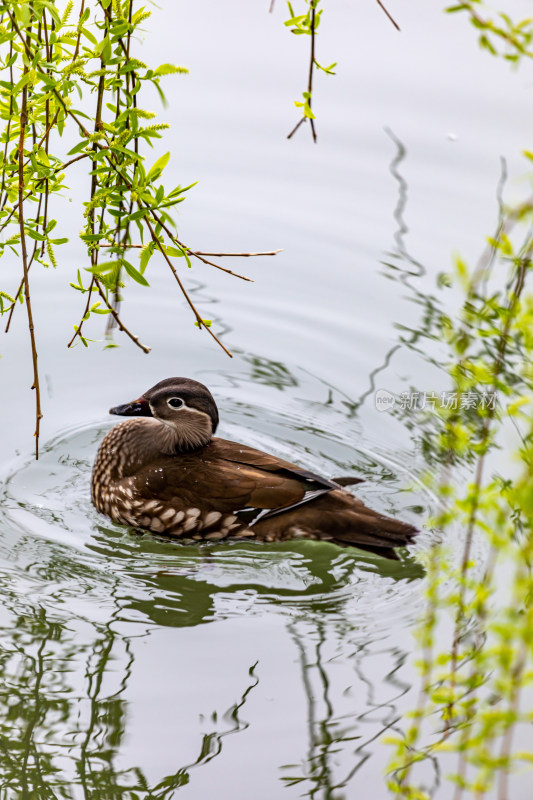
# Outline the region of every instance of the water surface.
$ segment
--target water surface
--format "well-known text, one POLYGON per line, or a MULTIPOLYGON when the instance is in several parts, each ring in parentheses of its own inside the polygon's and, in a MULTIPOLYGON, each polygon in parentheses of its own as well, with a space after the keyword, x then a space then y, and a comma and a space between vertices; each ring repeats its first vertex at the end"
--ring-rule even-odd
MULTIPOLYGON (((284 138, 295 122, 293 103, 305 84, 307 49, 283 28, 281 3, 269 17, 266 5, 235 2, 230 9, 203 1, 192 4, 166 2, 155 13, 143 45, 145 61, 187 63, 192 74, 168 82, 171 159, 167 184, 201 182, 178 212, 181 238, 195 247, 210 251, 285 248, 277 258, 227 262, 255 279, 251 285, 197 266, 187 278, 197 304, 235 355, 231 361, 195 328, 162 263, 150 263, 150 291, 128 286, 124 314, 129 326, 153 349, 148 357, 117 336, 118 350, 64 348, 80 309, 67 283, 85 255, 73 242, 55 272, 33 274, 39 355, 44 387, 43 455, 37 464, 32 459, 31 370, 23 309, 17 312, 10 336, 2 339, 0 563, 2 629, 0 711, 2 797, 143 798, 259 798, 385 796, 383 772, 390 754, 379 738, 396 725, 417 694, 412 629, 423 603, 423 556, 436 533, 423 526, 435 503, 417 480, 424 463, 408 418, 376 409, 375 390, 446 389, 439 346, 419 351, 399 343, 398 323, 418 331, 439 271, 448 270, 453 250, 474 260, 495 223, 502 156, 507 160, 509 197, 522 192, 520 151, 530 119, 529 77, 511 73, 476 50, 473 31, 420 0, 395 11, 404 30, 398 35, 377 7, 338 2, 327 8, 318 44, 325 63, 339 60, 338 76, 316 80, 319 145, 304 128, 290 143, 284 138), (184 544, 114 526, 93 511, 87 488, 97 444, 112 423, 105 412, 169 375, 186 375, 209 384, 222 411, 220 434, 278 454, 328 475, 357 474, 366 480, 356 491, 369 505, 422 527, 419 541, 397 564, 321 542, 275 544, 184 544)), ((61 218, 72 237, 81 226, 76 204, 66 198, 61 218)), ((73 178, 73 192, 87 190, 82 171, 73 178)), ((438 786, 439 772, 428 768, 427 785, 438 786)), ((514 800, 528 797, 519 783, 514 800)), ((96 324, 87 335, 103 339, 96 324)))

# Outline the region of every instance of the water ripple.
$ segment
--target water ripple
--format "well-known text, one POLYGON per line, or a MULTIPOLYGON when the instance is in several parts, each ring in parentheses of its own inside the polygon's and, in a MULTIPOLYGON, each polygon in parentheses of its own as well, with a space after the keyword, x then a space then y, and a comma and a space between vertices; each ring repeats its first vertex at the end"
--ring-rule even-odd
MULTIPOLYGON (((271 611, 285 615, 327 613, 333 621, 350 617, 358 628, 387 629, 394 624, 406 624, 418 614, 420 601, 419 580, 424 573, 412 554, 406 552, 397 564, 350 548, 343 550, 328 543, 303 541, 271 544, 234 542, 211 544, 170 540, 112 524, 93 509, 89 495, 90 469, 98 443, 110 426, 92 423, 63 431, 44 446, 39 462, 29 460, 16 466, 4 480, 1 513, 5 520, 0 546, 11 569, 21 571, 33 594, 52 604, 72 603, 80 615, 93 617, 106 603, 113 585, 115 603, 120 598, 120 618, 126 621, 148 620, 163 625, 192 625, 212 620, 271 611)), ((413 477, 390 456, 386 457, 366 446, 355 449, 341 429, 347 418, 333 409, 309 412, 309 408, 273 410, 255 405, 240 394, 238 402, 230 396, 223 401, 225 419, 222 434, 302 463, 326 475, 357 474, 368 480, 357 493, 380 509, 420 525, 420 512, 431 503, 425 491, 405 492, 413 477)), ((424 532, 413 551, 426 548, 431 536, 424 532)))

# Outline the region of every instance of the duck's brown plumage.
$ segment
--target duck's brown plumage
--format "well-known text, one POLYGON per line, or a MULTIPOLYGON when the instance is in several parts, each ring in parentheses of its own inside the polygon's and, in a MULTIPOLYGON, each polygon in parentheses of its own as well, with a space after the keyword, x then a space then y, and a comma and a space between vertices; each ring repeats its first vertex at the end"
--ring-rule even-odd
POLYGON ((211 394, 202 384, 183 378, 172 378, 159 383, 135 402, 112 409, 111 413, 136 417, 116 426, 104 438, 95 461, 92 479, 92 500, 97 509, 117 522, 170 535, 198 539, 251 538, 263 541, 280 541, 297 538, 324 539, 346 546, 351 545, 392 558, 396 557, 393 548, 410 543, 416 531, 414 527, 371 510, 342 486, 358 482, 355 478, 328 480, 277 457, 212 435, 218 423, 218 412, 211 394))

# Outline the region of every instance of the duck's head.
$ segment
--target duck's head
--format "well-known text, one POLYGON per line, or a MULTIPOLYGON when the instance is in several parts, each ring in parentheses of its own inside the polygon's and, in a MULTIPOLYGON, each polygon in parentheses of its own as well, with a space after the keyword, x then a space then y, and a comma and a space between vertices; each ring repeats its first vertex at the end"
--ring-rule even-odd
POLYGON ((187 378, 175 377, 161 381, 147 391, 135 401, 111 408, 110 413, 115 415, 152 417, 174 432, 178 449, 189 449, 206 445, 214 434, 218 425, 219 419, 217 406, 211 393, 203 384, 187 378))

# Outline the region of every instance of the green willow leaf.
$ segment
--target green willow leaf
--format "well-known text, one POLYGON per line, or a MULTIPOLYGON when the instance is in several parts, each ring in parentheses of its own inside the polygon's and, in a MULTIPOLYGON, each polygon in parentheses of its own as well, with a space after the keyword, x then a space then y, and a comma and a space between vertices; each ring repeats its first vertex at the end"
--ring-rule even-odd
POLYGON ((162 172, 168 163, 170 158, 170 153, 169 151, 157 160, 149 171, 147 175, 147 181, 149 182, 155 180, 162 172))
POLYGON ((144 277, 131 263, 124 259, 121 259, 121 263, 125 270, 128 275, 136 282, 144 286, 149 286, 148 281, 144 277))

